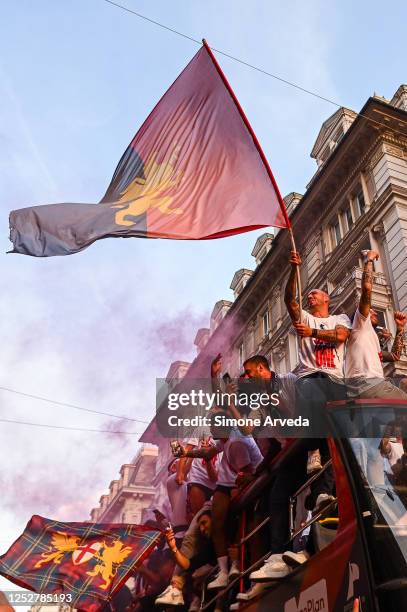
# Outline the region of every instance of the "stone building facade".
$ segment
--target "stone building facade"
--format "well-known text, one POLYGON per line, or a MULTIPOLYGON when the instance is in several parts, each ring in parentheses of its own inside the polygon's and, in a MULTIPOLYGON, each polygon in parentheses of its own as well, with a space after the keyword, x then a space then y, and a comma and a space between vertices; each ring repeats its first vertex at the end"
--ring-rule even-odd
MULTIPOLYGON (((166 485, 166 481, 168 476, 168 466, 172 459, 172 455, 168 438, 163 437, 158 430, 154 417, 141 437, 140 442, 157 445, 158 453, 155 474, 150 484, 154 490, 154 495, 151 501, 150 510, 157 508, 169 519, 168 513, 170 509, 166 485)), ((171 364, 165 380, 169 388, 174 387, 185 375, 191 364, 183 361, 176 361, 171 364)), ((196 337, 199 341, 206 340, 208 330, 203 330, 205 338, 201 338, 200 329, 196 337)))
MULTIPOLYGON (((407 311, 407 85, 401 85, 390 101, 377 96, 369 98, 359 114, 342 107, 323 123, 311 153, 317 164, 317 169, 303 195, 293 192, 284 198, 303 263, 301 270, 302 294, 304 298, 311 288, 322 288, 330 294, 332 313, 345 312, 352 316, 359 299, 362 273, 361 250, 371 248, 380 251, 380 260, 375 263, 373 305, 378 310, 382 325, 394 333, 393 313, 395 309, 407 311)), ((189 368, 188 376, 199 378, 202 374, 208 375, 210 362, 218 352, 222 352, 224 370, 235 376, 239 376, 244 359, 258 352, 268 357, 273 368, 282 373, 294 370, 298 362, 297 340, 284 304, 284 290, 289 269, 290 239, 287 230, 277 230, 274 234, 265 233, 257 239, 252 252, 254 260, 252 269, 240 269, 234 274, 231 285, 235 301, 221 300, 214 305, 208 328, 198 330, 195 340, 198 355, 189 368)), ((157 434, 153 419, 140 440, 159 445, 161 454, 169 459, 169 443, 157 434)), ((402 361, 389 369, 407 375, 407 355, 404 350, 402 361)))
POLYGON ((128 523, 139 524, 143 522, 146 509, 150 506, 156 492, 152 484, 156 471, 158 452, 157 447, 143 445, 129 464, 122 465, 120 469, 120 478, 111 482, 109 486, 109 492, 100 497, 99 506, 91 510, 91 520, 95 522, 128 523))
MULTIPOLYGON (((311 154, 316 160, 318 168, 308 185, 306 194, 290 193, 285 200, 302 260, 301 276, 303 297, 312 287, 324 288, 330 295, 333 312, 353 313, 359 297, 362 272, 360 250, 370 248, 378 250, 382 258, 375 264, 373 305, 379 311, 382 324, 395 332, 393 313, 395 309, 407 310, 407 87, 402 85, 390 101, 375 97, 369 98, 359 115, 347 109, 338 109, 322 126, 311 154)), ((258 238, 252 252, 256 262, 253 269, 241 269, 235 273, 231 285, 235 298, 233 304, 224 300, 215 305, 208 331, 200 330, 200 338, 206 338, 206 344, 200 343, 198 359, 209 353, 222 326, 219 321, 219 304, 223 304, 222 323, 234 318, 228 345, 223 347, 225 369, 233 376, 240 374, 242 362, 251 354, 260 353, 268 357, 276 372, 285 372, 295 369, 298 359, 297 341, 284 305, 284 290, 289 268, 290 241, 287 230, 279 230, 274 235, 264 234, 258 238)), ((396 366, 399 372, 407 371, 405 359, 396 366)))

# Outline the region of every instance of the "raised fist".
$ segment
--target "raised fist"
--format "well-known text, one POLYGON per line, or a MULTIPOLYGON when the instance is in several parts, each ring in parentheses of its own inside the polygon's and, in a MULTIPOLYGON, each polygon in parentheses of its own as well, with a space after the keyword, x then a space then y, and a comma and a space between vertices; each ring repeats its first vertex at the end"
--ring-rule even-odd
POLYGON ((368 250, 366 254, 366 258, 373 261, 374 260, 378 260, 379 258, 379 253, 376 251, 372 250, 368 250))
POLYGON ((294 251, 291 251, 290 257, 289 261, 291 265, 296 266, 300 266, 302 262, 301 258, 298 252, 294 251))
POLYGON ((404 313, 400 311, 395 311, 394 316, 394 320, 396 324, 397 328, 398 331, 403 330, 406 324, 407 320, 407 315, 404 313))

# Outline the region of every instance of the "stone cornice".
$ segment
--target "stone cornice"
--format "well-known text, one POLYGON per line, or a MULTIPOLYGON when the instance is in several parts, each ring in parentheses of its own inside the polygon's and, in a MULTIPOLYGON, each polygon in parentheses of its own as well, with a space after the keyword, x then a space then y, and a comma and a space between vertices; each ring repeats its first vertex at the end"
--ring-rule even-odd
POLYGON ((316 158, 327 143, 327 140, 329 136, 333 135, 338 126, 340 126, 343 120, 346 116, 349 122, 353 121, 357 115, 354 111, 345 107, 341 107, 331 115, 328 119, 323 122, 311 152, 311 157, 316 158))
POLYGON ((124 499, 128 498, 132 498, 136 495, 154 496, 155 492, 155 488, 152 486, 142 486, 139 485, 135 486, 131 486, 123 487, 117 491, 115 495, 109 502, 103 510, 100 506, 96 509, 102 510, 98 520, 102 518, 107 518, 111 513, 115 513, 122 507, 124 499))

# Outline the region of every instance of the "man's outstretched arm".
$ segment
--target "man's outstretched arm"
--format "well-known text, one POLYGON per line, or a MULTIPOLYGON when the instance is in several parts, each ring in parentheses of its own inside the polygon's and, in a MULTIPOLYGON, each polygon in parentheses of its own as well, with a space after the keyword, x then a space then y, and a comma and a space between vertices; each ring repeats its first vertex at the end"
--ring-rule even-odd
POLYGON ((189 569, 190 565, 190 561, 177 547, 174 533, 171 527, 165 531, 165 535, 169 548, 173 554, 176 563, 184 570, 189 569))
POLYGON ((370 313, 371 305, 371 299, 373 284, 373 262, 379 258, 379 254, 375 251, 369 250, 366 255, 366 259, 364 265, 362 279, 361 290, 361 294, 359 302, 359 311, 364 317, 368 317, 370 313))
POLYGON ((394 341, 392 346, 391 351, 382 351, 383 362, 396 362, 400 359, 404 344, 404 330, 407 320, 407 315, 397 310, 394 314, 394 318, 396 325, 397 330, 394 341))
POLYGON ((190 450, 185 449, 181 446, 180 457, 198 458, 202 458, 207 460, 211 460, 214 456, 220 452, 215 446, 203 447, 197 447, 190 450))
POLYGON ((300 321, 301 317, 300 308, 298 303, 296 299, 296 279, 297 269, 301 264, 301 259, 299 254, 295 251, 291 251, 290 260, 291 268, 288 280, 286 285, 284 299, 288 312, 293 323, 300 321))

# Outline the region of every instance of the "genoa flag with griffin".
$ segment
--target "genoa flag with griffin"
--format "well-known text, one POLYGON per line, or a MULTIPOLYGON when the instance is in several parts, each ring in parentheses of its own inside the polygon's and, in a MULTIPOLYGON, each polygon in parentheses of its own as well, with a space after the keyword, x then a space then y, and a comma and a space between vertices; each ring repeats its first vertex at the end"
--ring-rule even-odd
POLYGON ((131 237, 185 239, 203 239, 218 238, 269 226, 288 227, 289 222, 281 196, 260 146, 240 106, 210 49, 205 43, 152 111, 121 158, 105 195, 99 204, 53 204, 16 210, 10 213, 10 238, 14 246, 13 252, 37 256, 67 255, 83 250, 95 241, 107 237, 131 237))
POLYGON ((64 595, 66 603, 76 609, 91 612, 98 612, 124 584, 130 575, 152 551, 161 535, 159 531, 138 525, 81 523, 68 523, 58 522, 35 515, 29 522, 24 532, 0 559, 0 574, 19 586, 40 593, 64 595))

